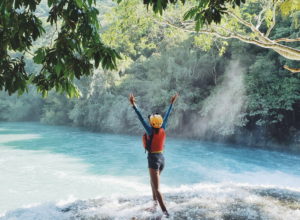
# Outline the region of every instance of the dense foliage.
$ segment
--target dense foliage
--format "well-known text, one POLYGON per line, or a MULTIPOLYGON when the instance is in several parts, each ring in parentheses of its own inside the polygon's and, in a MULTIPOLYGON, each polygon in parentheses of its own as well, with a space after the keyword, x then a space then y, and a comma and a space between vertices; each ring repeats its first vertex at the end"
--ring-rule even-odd
POLYGON ((47 4, 49 8, 46 21, 41 19, 36 14, 37 7, 41 4, 41 0, 3 0, 0 4, 0 37, 1 41, 0 48, 0 90, 4 89, 10 94, 18 91, 20 95, 27 90, 27 84, 34 84, 40 92, 46 95, 48 91, 54 88, 57 92, 62 92, 66 91, 70 97, 78 96, 79 92, 73 82, 74 78, 80 79, 82 76, 91 75, 93 72, 93 67, 97 68, 101 62, 103 68, 108 69, 114 69, 116 66, 116 60, 121 57, 117 52, 103 43, 99 34, 99 24, 98 17, 99 12, 94 6, 95 1, 89 0, 48 0, 47 4), (50 41, 46 42, 40 47, 32 52, 32 47, 36 40, 42 37, 45 32, 45 25, 51 25, 55 30, 51 37, 50 41), (27 53, 34 54, 33 61, 40 66, 39 71, 33 72, 26 72, 24 57, 27 53), (13 57, 11 52, 21 52, 19 56, 13 57))
MULTIPOLYGON (((240 4, 245 2, 245 0, 194 0, 190 1, 184 0, 143 0, 144 4, 148 7, 151 6, 154 12, 159 13, 162 15, 164 10, 166 10, 168 5, 172 4, 176 4, 180 1, 184 5, 187 1, 193 5, 184 13, 184 19, 188 19, 190 18, 195 20, 196 24, 195 28, 198 30, 205 24, 210 24, 213 22, 220 23, 223 15, 226 14, 227 7, 229 6, 233 7, 242 5, 240 4)), ((125 0, 118 0, 119 3, 125 0)))
MULTIPOLYGON (((18 91, 19 95, 28 90, 28 84, 34 84, 44 97, 52 88, 61 93, 66 92, 69 97, 80 96, 80 92, 73 82, 74 78, 79 79, 83 76, 88 76, 93 74, 93 68, 98 68, 99 64, 105 69, 115 69, 117 59, 121 59, 120 55, 111 47, 106 46, 100 36, 99 11, 95 6, 97 0, 49 0, 45 1, 39 0, 2 0, 0 4, 0 37, 1 41, 0 48, 0 89, 12 94, 18 91), (50 25, 55 30, 52 34, 50 41, 44 43, 41 47, 33 48, 33 46, 37 40, 42 38, 46 32, 45 28, 50 25), (24 58, 26 54, 34 55, 33 60, 35 64, 39 65, 38 71, 32 72, 28 72, 24 58), (38 15, 37 8, 47 8, 46 19, 42 20, 38 15), (16 51, 20 53, 15 56, 16 51)), ((195 6, 188 11, 185 16, 187 18, 194 18, 196 22, 196 30, 205 23, 220 22, 222 16, 226 10, 226 3, 239 6, 244 0, 200 0, 195 2, 195 6)), ((162 14, 169 3, 176 4, 177 0, 149 0, 143 1, 147 6, 151 5, 154 12, 162 14)), ((117 2, 124 2, 128 3, 128 1, 117 0, 117 2)), ((186 0, 179 0, 184 4, 186 0)))
MULTIPOLYGON (((31 87, 28 95, 8 97, 5 93, 1 93, 0 106, 0 119, 12 121, 19 120, 38 120, 50 124, 65 124, 85 127, 95 131, 108 132, 124 132, 138 134, 142 134, 142 128, 128 102, 128 93, 136 94, 138 106, 145 116, 152 112, 164 113, 168 106, 170 98, 175 92, 179 92, 180 96, 171 115, 168 126, 170 134, 207 139, 223 139, 255 145, 263 145, 284 142, 294 142, 292 138, 300 129, 300 75, 292 74, 283 69, 283 65, 296 63, 292 61, 287 61, 273 51, 247 44, 234 40, 226 42, 201 35, 193 35, 171 27, 155 22, 160 19, 154 14, 143 7, 139 0, 123 2, 119 5, 107 11, 102 18, 104 22, 103 31, 101 35, 105 44, 115 49, 124 58, 118 61, 118 70, 95 70, 93 76, 88 76, 74 82, 82 91, 82 96, 77 99, 69 99, 52 91, 46 99, 42 99, 31 87)), ((295 21, 287 17, 280 17, 277 21, 277 28, 272 31, 271 37, 294 37, 300 34, 299 29, 295 21)), ((170 8, 169 13, 181 13, 180 8, 170 8)), ((24 59, 28 63, 32 62, 32 57, 26 55, 24 59)), ((296 48, 298 43, 293 43, 296 48)))

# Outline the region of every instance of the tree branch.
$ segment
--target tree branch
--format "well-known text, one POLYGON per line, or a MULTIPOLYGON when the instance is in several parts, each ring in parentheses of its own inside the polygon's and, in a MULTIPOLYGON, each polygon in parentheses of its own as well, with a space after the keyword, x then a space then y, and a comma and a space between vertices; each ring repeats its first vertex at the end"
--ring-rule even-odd
POLYGON ((300 38, 291 39, 289 38, 281 38, 273 40, 275 42, 295 42, 300 41, 300 38))
MULTIPOLYGON (((280 44, 267 38, 263 37, 263 39, 259 38, 259 40, 253 39, 247 36, 244 36, 240 34, 236 33, 221 26, 211 26, 215 28, 215 30, 211 29, 201 30, 198 32, 191 30, 187 29, 187 28, 183 23, 179 24, 183 26, 184 27, 179 27, 165 20, 165 21, 164 25, 168 25, 175 28, 179 29, 183 31, 192 33, 197 34, 201 33, 206 34, 210 34, 223 39, 237 39, 241 41, 259 46, 263 48, 271 49, 275 51, 285 58, 293 60, 300 60, 300 50, 280 44), (222 28, 223 32, 227 32, 227 34, 219 33, 222 32, 217 30, 222 28)), ((248 23, 245 21, 243 21, 244 23, 251 26, 252 24, 248 23)), ((189 26, 192 23, 188 23, 189 26)))
POLYGON ((270 34, 270 33, 274 27, 276 23, 276 10, 278 2, 279 1, 275 1, 274 6, 273 4, 272 17, 272 23, 270 27, 268 29, 265 35, 267 38, 270 34))
MULTIPOLYGON (((295 48, 284 45, 278 42, 295 42, 300 41, 300 38, 291 39, 287 38, 281 38, 272 40, 268 37, 270 34, 276 23, 276 10, 279 4, 283 0, 274 0, 273 4, 268 2, 263 3, 263 8, 258 15, 256 26, 250 22, 237 15, 233 10, 227 10, 228 19, 233 19, 237 21, 240 25, 246 29, 245 33, 240 33, 231 28, 229 29, 221 25, 210 24, 208 27, 197 32, 194 30, 195 25, 195 21, 191 21, 193 20, 183 22, 179 21, 171 21, 171 22, 164 20, 164 24, 174 28, 179 29, 183 31, 195 34, 207 34, 215 36, 226 40, 231 39, 237 39, 241 41, 246 43, 255 45, 264 48, 270 49, 276 52, 280 55, 288 59, 300 61, 300 49, 295 48), (267 10, 272 10, 272 22, 265 34, 260 31, 259 28, 264 20, 263 17, 267 10), (250 34, 249 32, 247 29, 250 29, 250 34)), ((297 73, 300 72, 300 69, 285 66, 283 67, 293 73, 297 73)))
POLYGON ((35 56, 31 51, 27 50, 25 50, 25 53, 27 53, 34 57, 35 56))
POLYGON ((283 67, 292 73, 300 73, 300 68, 293 68, 289 67, 286 65, 283 66, 283 67))
POLYGON ((259 31, 253 24, 246 21, 241 18, 231 11, 228 11, 228 15, 229 15, 234 18, 241 24, 249 28, 255 33, 257 33, 258 37, 261 41, 270 43, 271 41, 271 40, 265 37, 262 32, 259 31))
POLYGON ((258 16, 257 21, 256 28, 258 31, 262 23, 265 19, 265 18, 262 19, 261 17, 263 13, 267 10, 267 8, 263 8, 265 9, 261 10, 258 16))

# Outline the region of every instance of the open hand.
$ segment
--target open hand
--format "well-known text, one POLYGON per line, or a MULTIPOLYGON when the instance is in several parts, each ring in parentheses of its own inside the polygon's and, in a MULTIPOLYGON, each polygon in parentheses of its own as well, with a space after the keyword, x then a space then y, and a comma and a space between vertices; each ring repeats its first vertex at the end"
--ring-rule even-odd
POLYGON ((129 96, 129 100, 132 105, 135 106, 135 100, 136 102, 134 95, 131 93, 129 96))
POLYGON ((179 95, 177 92, 174 96, 172 96, 170 101, 172 105, 174 103, 179 95))

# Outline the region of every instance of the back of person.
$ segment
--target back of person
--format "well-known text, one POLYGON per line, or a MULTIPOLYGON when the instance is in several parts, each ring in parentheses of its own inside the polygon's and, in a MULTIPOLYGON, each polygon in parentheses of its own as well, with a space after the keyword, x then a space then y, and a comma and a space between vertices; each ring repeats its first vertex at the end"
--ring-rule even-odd
POLYGON ((161 128, 157 129, 153 129, 153 136, 151 144, 151 152, 157 152, 155 153, 162 152, 163 152, 164 148, 165 141, 166 137, 166 134, 164 128, 161 128))
POLYGON ((148 165, 151 182, 152 194, 156 205, 158 201, 161 208, 164 214, 168 217, 169 215, 167 210, 163 201, 162 195, 159 189, 160 175, 164 167, 165 161, 163 154, 165 141, 166 137, 165 129, 167 124, 168 117, 171 111, 173 103, 174 103, 178 95, 178 94, 171 97, 171 103, 166 113, 163 118, 157 113, 149 115, 148 120, 149 118, 149 123, 146 122, 142 116, 135 103, 135 97, 131 93, 129 100, 133 107, 139 119, 144 127, 146 132, 143 136, 143 143, 145 148, 148 152, 148 165))

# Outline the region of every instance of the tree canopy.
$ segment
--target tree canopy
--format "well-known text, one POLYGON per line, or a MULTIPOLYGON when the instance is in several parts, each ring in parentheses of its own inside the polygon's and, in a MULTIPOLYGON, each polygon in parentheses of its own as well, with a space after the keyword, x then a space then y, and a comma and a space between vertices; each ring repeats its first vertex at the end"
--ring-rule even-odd
MULTIPOLYGON (((166 10, 169 4, 175 4, 179 2, 183 4, 187 2, 191 2, 193 6, 186 12, 185 17, 189 18, 193 18, 196 22, 196 31, 204 24, 210 24, 213 22, 220 23, 223 15, 227 13, 228 6, 235 8, 236 6, 240 6, 242 2, 245 3, 245 0, 194 0, 190 1, 184 0, 143 0, 144 4, 151 7, 155 13, 159 13, 162 15, 164 10, 166 10)), ((118 2, 125 1, 123 0, 118 0, 118 2)))
MULTIPOLYGON (((4 90, 11 94, 18 91, 21 94, 28 89, 27 85, 32 84, 36 86, 38 91, 45 95, 53 88, 58 92, 67 92, 68 97, 79 96, 80 92, 73 82, 74 78, 79 79, 83 76, 92 75, 94 68, 98 68, 101 63, 102 69, 113 69, 117 66, 116 61, 121 58, 118 52, 114 49, 104 44, 100 36, 99 12, 95 6, 96 0, 47 0, 48 10, 48 16, 46 20, 42 20, 36 13, 38 7, 42 1, 40 0, 1 0, 0 5, 0 90, 4 90), (33 46, 37 40, 43 37, 48 26, 55 30, 49 43, 33 50, 33 46), (24 57, 27 53, 33 56, 33 63, 39 65, 39 69, 29 73, 24 57)), ((245 0, 197 0, 194 7, 189 11, 187 16, 196 20, 196 27, 199 27, 205 23, 220 22, 222 17, 226 12, 226 4, 230 4, 233 6, 239 6, 245 0)), ((144 0, 144 4, 153 8, 153 12, 162 14, 169 4, 176 4, 178 0, 144 0)), ((185 0, 179 0, 180 2, 185 3, 185 0)), ((117 0, 119 3, 125 0, 117 0)))
MULTIPOLYGON (((74 83, 74 79, 79 79, 83 76, 93 75, 94 70, 100 66, 104 69, 117 69, 117 59, 122 59, 115 47, 116 43, 107 45, 101 36, 101 27, 99 17, 99 10, 95 7, 96 1, 90 0, 47 0, 48 12, 47 19, 41 19, 37 14, 37 9, 42 0, 3 0, 0 4, 0 89, 6 91, 10 94, 17 92, 21 94, 28 89, 27 85, 32 84, 36 86, 37 90, 45 95, 52 89, 62 93, 66 92, 69 97, 79 96, 80 92, 74 83), (37 48, 33 48, 37 40, 41 39, 49 29, 54 30, 50 41, 37 48), (29 68, 24 59, 28 53, 32 58, 31 64, 35 64, 40 67, 36 69, 29 68)), ((255 0, 243 1, 245 0, 193 0, 189 1, 183 0, 144 0, 144 4, 158 14, 168 13, 170 6, 181 4, 185 9, 183 15, 181 6, 180 17, 164 17, 163 22, 186 31, 193 32, 198 35, 202 33, 225 39, 235 38, 247 43, 274 50, 282 56, 290 60, 300 60, 300 53, 297 47, 285 44, 299 41, 298 37, 273 36, 272 31, 275 26, 279 10, 283 16, 294 12, 296 26, 299 18, 297 12, 300 8, 300 0, 265 0, 261 1, 255 0), (249 9, 253 7, 257 9, 249 13, 249 9)), ((113 39, 117 41, 123 41, 127 38, 140 36, 133 34, 117 26, 125 37, 113 39)), ((300 68, 295 68, 285 65, 284 67, 292 72, 299 72, 300 68)), ((156 42, 151 43, 148 50, 155 47, 156 42)), ((140 20, 152 19, 146 16, 140 20)), ((127 0, 117 0, 118 4, 127 0)), ((155 29, 152 23, 148 28, 155 29)), ((206 43, 212 42, 206 38, 206 43)), ((109 38, 107 31, 105 38, 109 38)))
POLYGON ((101 62, 103 69, 112 69, 116 67, 116 59, 120 58, 119 54, 113 49, 103 44, 99 34, 100 27, 98 17, 99 11, 94 7, 95 1, 89 0, 48 0, 49 13, 47 20, 43 22, 35 13, 38 6, 42 0, 3 0, 0 4, 0 37, 1 41, 0 48, 0 90, 4 89, 11 94, 17 91, 21 94, 27 90, 27 84, 30 83, 35 85, 39 91, 46 95, 48 91, 54 88, 57 91, 66 91, 68 96, 72 97, 78 95, 79 91, 73 83, 74 78, 80 79, 82 76, 91 75, 93 72, 93 68, 97 68, 101 62), (55 30, 50 42, 34 51, 30 50, 37 39, 42 37, 45 32, 45 22, 51 25, 55 30), (32 54, 34 63, 40 65, 40 71, 32 73, 26 71, 24 57, 26 53, 32 54), (13 57, 10 52, 19 52, 19 56, 13 57))
MULTIPOLYGON (((280 16, 289 16, 294 18, 294 25, 299 27, 299 20, 300 0, 249 0, 239 8, 229 5, 223 11, 224 15, 222 21, 214 22, 201 22, 195 15, 197 9, 192 6, 196 3, 190 3, 190 8, 182 17, 178 16, 166 18, 163 22, 171 26, 187 31, 196 35, 207 34, 219 38, 227 40, 230 39, 237 39, 243 42, 255 45, 264 48, 270 49, 276 52, 288 60, 300 61, 300 49, 292 42, 299 42, 300 40, 297 32, 292 33, 290 36, 286 36, 279 34, 275 35, 274 30, 276 27, 276 20, 278 20, 280 16)), ((295 68, 285 65, 284 68, 285 68, 293 73, 300 72, 300 68, 295 68)))

